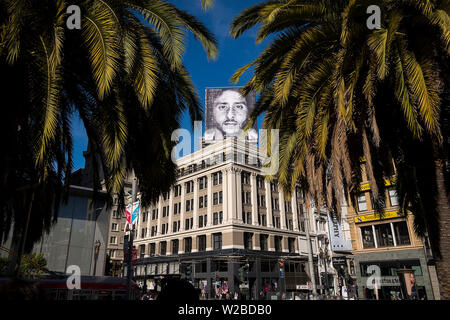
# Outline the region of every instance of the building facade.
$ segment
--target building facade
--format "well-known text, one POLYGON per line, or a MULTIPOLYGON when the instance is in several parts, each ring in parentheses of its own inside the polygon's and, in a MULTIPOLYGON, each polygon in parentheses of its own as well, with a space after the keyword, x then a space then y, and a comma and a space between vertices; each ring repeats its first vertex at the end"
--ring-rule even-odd
POLYGON ((236 292, 249 298, 281 299, 284 293, 288 296, 296 292, 307 291, 307 284, 310 279, 307 261, 308 246, 306 241, 305 224, 309 218, 310 233, 315 263, 316 284, 319 282, 317 265, 318 261, 319 239, 327 238, 327 226, 316 223, 325 219, 316 210, 312 215, 307 214, 300 189, 293 190, 291 198, 286 197, 276 183, 265 179, 262 168, 263 157, 259 156, 257 146, 231 138, 204 147, 198 151, 177 160, 178 180, 168 193, 161 195, 157 204, 141 210, 135 233, 134 245, 138 252, 138 258, 135 268, 135 277, 138 283, 145 284, 148 290, 159 290, 162 278, 173 277, 188 278, 208 299, 223 291, 236 292))
POLYGON ((413 225, 413 216, 411 212, 402 215, 399 210, 398 198, 394 187, 395 181, 395 167, 391 177, 385 180, 386 188, 384 207, 382 216, 375 214, 373 200, 364 164, 362 170, 363 181, 354 200, 355 206, 349 206, 347 219, 350 226, 354 259, 356 268, 357 281, 360 297, 367 299, 397 299, 402 298, 401 287, 396 269, 406 268, 414 270, 416 297, 420 299, 436 299, 436 290, 437 280, 435 270, 431 263, 430 253, 423 239, 416 236, 413 225), (381 277, 380 288, 375 288, 369 283, 372 279, 373 270, 378 270, 381 277))

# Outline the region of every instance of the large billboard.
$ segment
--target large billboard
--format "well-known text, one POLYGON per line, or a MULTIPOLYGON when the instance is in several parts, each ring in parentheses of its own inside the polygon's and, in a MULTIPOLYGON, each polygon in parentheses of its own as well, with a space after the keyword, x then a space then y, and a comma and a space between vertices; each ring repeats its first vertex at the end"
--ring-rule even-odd
POLYGON ((254 126, 244 133, 243 129, 248 124, 249 116, 255 107, 256 96, 253 92, 244 97, 240 91, 241 87, 223 87, 219 88, 205 88, 205 142, 210 143, 222 140, 228 137, 235 137, 252 142, 256 142, 258 137, 257 132, 256 121, 254 126))

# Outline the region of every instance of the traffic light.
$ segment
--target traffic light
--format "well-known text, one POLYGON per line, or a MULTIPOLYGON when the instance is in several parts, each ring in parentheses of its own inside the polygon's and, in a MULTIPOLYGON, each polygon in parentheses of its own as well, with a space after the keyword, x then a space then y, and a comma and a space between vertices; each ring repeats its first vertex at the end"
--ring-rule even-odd
POLYGON ((189 263, 187 266, 186 264, 185 272, 186 278, 189 279, 190 279, 191 275, 191 269, 192 267, 189 263))
POLYGON ((245 282, 245 270, 246 272, 249 268, 249 263, 247 259, 246 262, 243 266, 239 268, 239 274, 240 282, 245 282))
POLYGON ((326 283, 326 274, 325 272, 321 272, 320 278, 321 276, 321 281, 322 285, 325 285, 326 283))
POLYGON ((240 269, 239 267, 239 276, 240 282, 244 282, 245 281, 244 268, 245 267, 241 267, 240 269))

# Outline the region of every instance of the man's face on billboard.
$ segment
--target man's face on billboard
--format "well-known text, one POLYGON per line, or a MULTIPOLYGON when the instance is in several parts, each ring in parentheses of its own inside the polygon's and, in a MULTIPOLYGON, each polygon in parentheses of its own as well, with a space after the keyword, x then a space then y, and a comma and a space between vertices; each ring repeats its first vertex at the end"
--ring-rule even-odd
POLYGON ((231 90, 225 90, 215 99, 213 109, 214 107, 214 119, 217 124, 227 136, 237 135, 245 122, 247 118, 248 114, 248 110, 246 101, 244 97, 238 92, 231 90))

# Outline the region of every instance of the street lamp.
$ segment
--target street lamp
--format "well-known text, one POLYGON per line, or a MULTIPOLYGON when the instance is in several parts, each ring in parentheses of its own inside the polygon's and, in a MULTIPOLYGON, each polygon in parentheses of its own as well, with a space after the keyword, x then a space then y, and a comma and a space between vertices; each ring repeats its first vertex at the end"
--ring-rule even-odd
POLYGON ((96 275, 97 259, 98 261, 99 250, 101 246, 101 244, 100 240, 96 240, 94 244, 94 276, 96 275))

